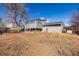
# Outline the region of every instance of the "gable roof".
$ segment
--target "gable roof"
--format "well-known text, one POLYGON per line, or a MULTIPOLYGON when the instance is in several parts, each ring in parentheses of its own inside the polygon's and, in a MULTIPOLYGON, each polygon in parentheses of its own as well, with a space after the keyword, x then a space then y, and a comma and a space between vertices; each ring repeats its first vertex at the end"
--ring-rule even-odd
POLYGON ((62 26, 60 25, 64 22, 50 22, 43 24, 43 26, 62 26))

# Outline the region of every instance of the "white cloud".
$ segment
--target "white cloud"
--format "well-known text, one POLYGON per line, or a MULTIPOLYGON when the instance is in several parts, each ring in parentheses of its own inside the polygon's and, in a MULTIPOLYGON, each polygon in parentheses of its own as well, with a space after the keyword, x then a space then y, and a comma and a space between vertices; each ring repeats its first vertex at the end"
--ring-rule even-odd
POLYGON ((44 19, 44 17, 39 18, 42 19, 44 19))

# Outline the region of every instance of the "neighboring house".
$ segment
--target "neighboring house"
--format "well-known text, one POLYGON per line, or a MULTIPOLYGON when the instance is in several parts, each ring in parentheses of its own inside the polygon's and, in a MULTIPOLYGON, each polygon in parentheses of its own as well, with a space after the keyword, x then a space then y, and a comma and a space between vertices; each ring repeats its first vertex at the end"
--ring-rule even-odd
POLYGON ((73 33, 72 28, 71 26, 66 26, 65 28, 67 33, 72 34, 73 33))
POLYGON ((42 25, 47 22, 46 20, 42 19, 38 19, 34 20, 31 20, 27 21, 27 23, 25 27, 26 30, 29 31, 42 31, 42 27, 43 29, 42 25))
POLYGON ((71 25, 71 29, 73 34, 79 34, 79 26, 77 25, 71 25))
POLYGON ((14 23, 8 23, 7 22, 6 27, 9 28, 10 33, 11 32, 17 32, 24 31, 24 27, 22 26, 18 26, 14 23))
POLYGON ((6 27, 9 28, 16 28, 17 27, 16 23, 8 22, 10 23, 5 23, 6 27))
POLYGON ((12 28, 12 23, 7 23, 6 26, 8 28, 12 28))
POLYGON ((43 30, 41 31, 53 32, 61 32, 59 33, 63 32, 64 26, 63 22, 47 22, 49 23, 45 23, 43 26, 43 30))
POLYGON ((6 27, 4 23, 4 22, 1 21, 0 24, 0 34, 1 34, 6 31, 6 27))
POLYGON ((2 22, 0 22, 0 28, 5 28, 6 27, 4 23, 2 22))

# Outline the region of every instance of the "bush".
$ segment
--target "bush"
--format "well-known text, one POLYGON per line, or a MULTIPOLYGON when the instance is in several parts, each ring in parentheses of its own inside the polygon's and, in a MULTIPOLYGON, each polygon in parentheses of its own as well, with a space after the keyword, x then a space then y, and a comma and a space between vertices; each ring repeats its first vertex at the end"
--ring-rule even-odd
POLYGON ((74 33, 79 35, 79 31, 74 31, 76 32, 74 33))

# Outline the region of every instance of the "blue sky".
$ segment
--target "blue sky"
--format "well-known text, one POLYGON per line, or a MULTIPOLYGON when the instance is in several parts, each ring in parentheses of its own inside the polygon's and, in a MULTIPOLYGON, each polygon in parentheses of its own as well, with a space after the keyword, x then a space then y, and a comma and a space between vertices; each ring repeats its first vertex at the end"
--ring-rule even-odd
POLYGON ((34 19, 38 18, 43 17, 47 19, 49 19, 49 21, 62 21, 67 25, 68 25, 70 20, 73 13, 74 12, 79 11, 79 4, 72 4, 74 3, 70 4, 66 3, 67 4, 63 3, 64 4, 60 3, 61 4, 55 3, 42 3, 44 4, 40 3, 41 4, 35 3, 37 4, 31 3, 33 4, 28 4, 26 5, 28 9, 29 17, 30 19, 34 19))
MULTIPOLYGON (((63 21, 67 26, 69 22, 73 13, 74 12, 79 11, 79 4, 74 3, 76 4, 71 3, 73 4, 69 3, 62 3, 64 4, 60 3, 27 3, 26 5, 25 3, 25 7, 28 11, 28 15, 29 19, 35 19, 43 17, 46 19, 49 19, 49 21, 63 21)), ((5 8, 0 4, 0 16, 4 18, 4 16, 5 18, 7 14, 8 14, 5 8)))

